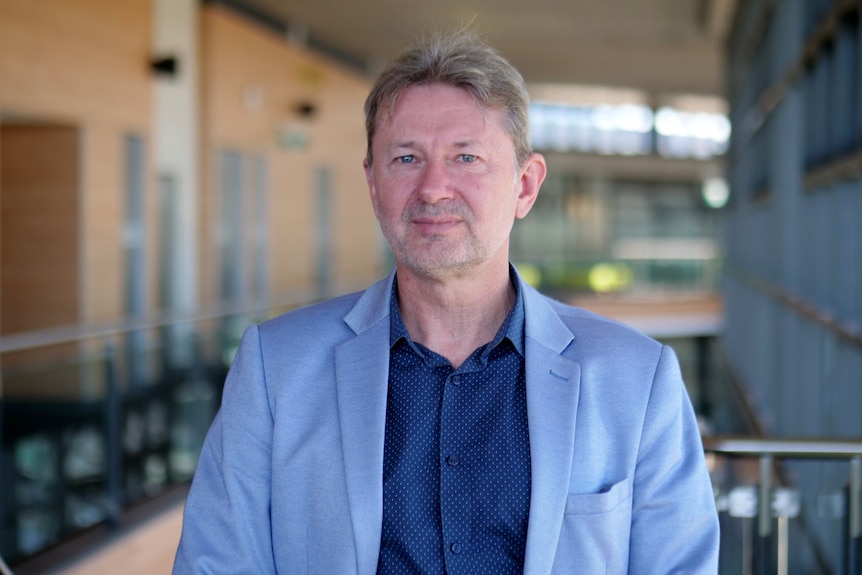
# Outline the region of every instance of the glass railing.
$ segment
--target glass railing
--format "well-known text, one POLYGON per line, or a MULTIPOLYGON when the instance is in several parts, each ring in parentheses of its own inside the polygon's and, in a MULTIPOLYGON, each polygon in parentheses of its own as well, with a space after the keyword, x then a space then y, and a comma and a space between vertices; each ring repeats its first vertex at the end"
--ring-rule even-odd
MULTIPOLYGON (((227 306, 191 317, 65 328, 0 338, 0 357, 3 363, 0 411, 3 448, 0 463, 0 557, 21 573, 40 571, 33 568, 42 558, 49 567, 58 546, 66 545, 80 533, 119 526, 139 507, 183 491, 193 474, 202 440, 219 403, 224 376, 244 326, 318 298, 311 294, 267 306, 227 306)), ((715 337, 699 335, 665 340, 676 349, 698 413, 712 424, 704 440, 714 482, 722 529, 721 574, 860 574, 860 484, 862 441, 836 440, 801 441, 752 439, 739 414, 715 337)), ((7 566, 0 561, 0 575, 7 566)))
POLYGON ((217 408, 225 375, 246 325, 320 298, 316 293, 302 293, 263 305, 224 305, 190 316, 167 315, 140 321, 128 320, 92 325, 77 325, 0 337, 0 440, 0 557, 17 570, 40 559, 76 537, 99 528, 109 533, 137 509, 185 487, 193 474, 203 439, 217 408))

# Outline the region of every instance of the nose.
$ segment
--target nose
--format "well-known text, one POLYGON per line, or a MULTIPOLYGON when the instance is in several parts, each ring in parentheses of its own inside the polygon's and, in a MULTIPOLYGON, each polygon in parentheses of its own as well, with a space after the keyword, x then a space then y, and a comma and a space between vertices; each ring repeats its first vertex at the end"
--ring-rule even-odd
POLYGON ((454 182, 448 169, 447 163, 443 160, 432 159, 427 161, 420 175, 417 185, 417 194, 422 201, 429 204, 433 204, 450 199, 454 196, 454 182))

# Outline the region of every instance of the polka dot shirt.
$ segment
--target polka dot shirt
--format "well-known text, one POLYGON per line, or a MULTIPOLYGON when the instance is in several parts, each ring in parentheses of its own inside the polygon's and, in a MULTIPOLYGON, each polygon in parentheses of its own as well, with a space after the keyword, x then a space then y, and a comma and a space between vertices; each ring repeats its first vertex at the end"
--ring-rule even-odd
POLYGON ((524 313, 521 293, 493 341, 477 349, 457 370, 444 357, 411 340, 400 314, 394 285, 392 295, 390 368, 384 451, 383 527, 378 574, 522 574, 529 504, 530 468, 524 365, 524 313))

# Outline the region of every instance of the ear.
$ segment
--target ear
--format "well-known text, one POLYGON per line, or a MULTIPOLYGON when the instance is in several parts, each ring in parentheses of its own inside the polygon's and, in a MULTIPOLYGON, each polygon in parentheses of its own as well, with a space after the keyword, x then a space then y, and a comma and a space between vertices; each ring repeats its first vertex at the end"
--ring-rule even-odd
POLYGON ((363 161, 363 167, 365 174, 366 181, 369 191, 372 204, 376 214, 377 203, 376 188, 374 183, 373 170, 373 166, 366 157, 363 161))
POLYGON ((521 219, 527 215, 535 202, 539 192, 540 187, 545 178, 547 170, 545 160, 541 154, 535 153, 531 153, 524 163, 521 172, 518 183, 519 188, 515 214, 516 218, 521 219))

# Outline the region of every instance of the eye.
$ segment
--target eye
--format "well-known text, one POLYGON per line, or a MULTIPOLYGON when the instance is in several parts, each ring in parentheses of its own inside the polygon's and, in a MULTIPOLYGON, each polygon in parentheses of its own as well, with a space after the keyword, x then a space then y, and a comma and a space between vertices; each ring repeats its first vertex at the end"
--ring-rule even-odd
POLYGON ((461 154, 459 157, 460 161, 466 163, 471 163, 476 161, 477 160, 477 156, 470 154, 461 154))
POLYGON ((395 161, 398 163, 403 164, 411 164, 415 162, 415 156, 413 155, 405 155, 403 156, 397 157, 395 161))

